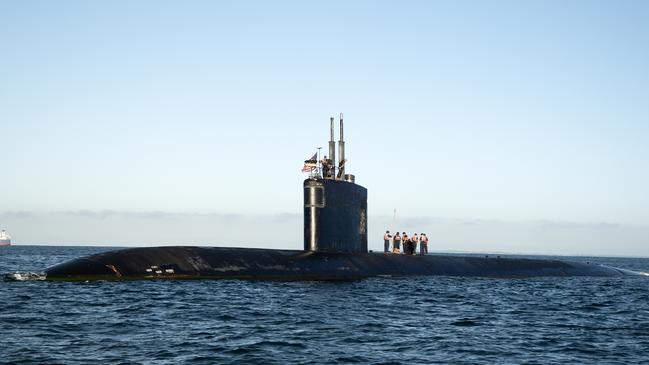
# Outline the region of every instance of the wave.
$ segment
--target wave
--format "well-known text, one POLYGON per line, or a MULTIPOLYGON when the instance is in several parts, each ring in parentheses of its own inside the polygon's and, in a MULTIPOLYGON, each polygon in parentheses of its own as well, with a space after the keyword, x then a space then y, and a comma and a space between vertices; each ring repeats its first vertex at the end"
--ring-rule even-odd
POLYGON ((46 272, 14 272, 12 273, 7 273, 2 276, 5 281, 41 281, 46 280, 46 272))

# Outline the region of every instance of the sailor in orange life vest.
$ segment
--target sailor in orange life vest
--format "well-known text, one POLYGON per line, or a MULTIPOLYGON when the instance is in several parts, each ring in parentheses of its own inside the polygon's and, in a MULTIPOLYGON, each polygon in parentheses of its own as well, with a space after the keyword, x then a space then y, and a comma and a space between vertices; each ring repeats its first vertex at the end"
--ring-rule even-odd
POLYGON ((401 237, 398 231, 395 235, 393 238, 393 248, 392 253, 400 253, 401 241, 401 237))
POLYGON ((421 233, 420 238, 420 254, 422 255, 426 255, 428 252, 428 238, 425 233, 421 233))
POLYGON ((410 254, 414 256, 417 250, 417 245, 419 241, 419 236, 418 238, 417 233, 414 233, 413 237, 411 239, 412 245, 411 243, 411 247, 410 254))
POLYGON ((386 255, 389 251, 390 244, 390 240, 392 237, 389 230, 387 230, 384 236, 384 252, 386 255))

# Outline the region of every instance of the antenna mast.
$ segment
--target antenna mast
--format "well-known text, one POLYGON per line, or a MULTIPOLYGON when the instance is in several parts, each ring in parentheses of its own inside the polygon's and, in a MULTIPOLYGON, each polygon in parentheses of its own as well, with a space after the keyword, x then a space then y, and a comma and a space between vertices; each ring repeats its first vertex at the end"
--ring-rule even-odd
POLYGON ((330 129, 329 152, 329 158, 331 161, 331 167, 330 176, 325 176, 325 178, 331 178, 336 179, 335 170, 336 159, 335 146, 336 144, 334 138, 334 116, 330 117, 330 129))
POLYGON ((340 139, 338 143, 339 147, 339 151, 338 178, 344 180, 345 178, 345 150, 344 140, 343 119, 343 113, 340 113, 340 139))

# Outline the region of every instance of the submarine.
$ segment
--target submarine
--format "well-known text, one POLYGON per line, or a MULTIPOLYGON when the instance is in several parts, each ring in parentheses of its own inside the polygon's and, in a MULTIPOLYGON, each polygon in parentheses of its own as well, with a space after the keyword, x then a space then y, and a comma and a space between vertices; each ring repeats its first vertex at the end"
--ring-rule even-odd
POLYGON ((367 189, 356 183, 355 175, 346 173, 346 163, 342 112, 339 118, 338 160, 336 165, 336 142, 334 138, 335 119, 330 117, 329 157, 319 161, 314 157, 304 163, 309 176, 303 183, 303 223, 304 243, 303 250, 290 250, 247 248, 175 246, 132 248, 106 252, 75 259, 45 269, 46 281, 59 281, 173 279, 243 279, 248 280, 317 281, 356 280, 373 277, 396 277, 434 275, 443 276, 466 276, 507 278, 585 276, 601 276, 606 277, 640 275, 634 272, 593 263, 546 259, 467 255, 414 255, 368 252, 367 189))

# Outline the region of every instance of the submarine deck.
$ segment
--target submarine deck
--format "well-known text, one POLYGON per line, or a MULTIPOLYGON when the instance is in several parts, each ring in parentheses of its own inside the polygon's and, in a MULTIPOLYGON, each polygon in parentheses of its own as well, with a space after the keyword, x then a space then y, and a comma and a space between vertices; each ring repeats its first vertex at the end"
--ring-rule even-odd
POLYGON ((46 269, 47 280, 77 281, 94 280, 184 279, 235 279, 292 281, 301 280, 354 280, 379 276, 409 276, 415 275, 470 276, 519 278, 541 276, 616 276, 633 275, 633 272, 595 264, 559 260, 503 257, 432 255, 416 256, 376 253, 332 253, 291 250, 215 247, 168 246, 164 247, 135 248, 106 252, 69 261, 46 269))

